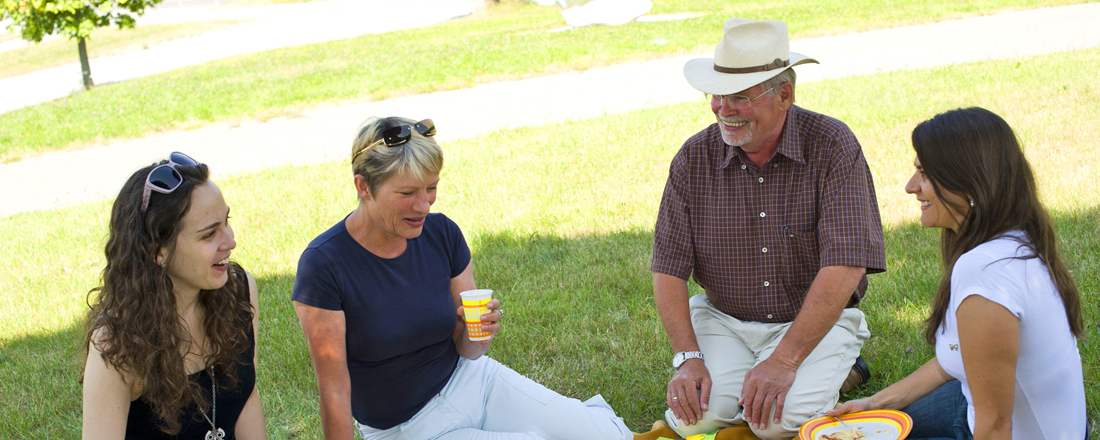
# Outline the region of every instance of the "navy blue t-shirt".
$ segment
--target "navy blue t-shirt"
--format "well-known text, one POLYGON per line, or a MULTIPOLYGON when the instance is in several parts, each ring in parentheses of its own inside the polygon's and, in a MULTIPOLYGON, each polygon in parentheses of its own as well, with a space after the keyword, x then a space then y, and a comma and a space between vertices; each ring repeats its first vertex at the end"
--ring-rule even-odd
POLYGON ((404 253, 392 259, 378 257, 364 248, 349 235, 343 220, 313 240, 300 258, 292 295, 292 300, 323 309, 343 311, 345 315, 347 360, 350 377, 352 414, 359 422, 378 429, 387 429, 407 421, 446 385, 456 366, 459 355, 451 338, 457 323, 456 307, 450 294, 450 280, 465 271, 471 260, 470 251, 458 226, 443 214, 428 214, 420 237, 410 240, 404 253))

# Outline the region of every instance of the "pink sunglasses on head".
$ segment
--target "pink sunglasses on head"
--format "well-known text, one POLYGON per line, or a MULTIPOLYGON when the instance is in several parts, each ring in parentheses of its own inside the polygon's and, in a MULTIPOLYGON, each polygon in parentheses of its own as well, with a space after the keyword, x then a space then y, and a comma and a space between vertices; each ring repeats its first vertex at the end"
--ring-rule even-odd
POLYGON ((176 190, 182 183, 182 177, 177 170, 176 166, 184 166, 193 167, 198 165, 198 162, 185 154, 178 152, 174 152, 169 156, 168 163, 160 165, 151 170, 148 175, 144 185, 141 209, 142 214, 146 213, 152 191, 164 194, 169 194, 176 190))

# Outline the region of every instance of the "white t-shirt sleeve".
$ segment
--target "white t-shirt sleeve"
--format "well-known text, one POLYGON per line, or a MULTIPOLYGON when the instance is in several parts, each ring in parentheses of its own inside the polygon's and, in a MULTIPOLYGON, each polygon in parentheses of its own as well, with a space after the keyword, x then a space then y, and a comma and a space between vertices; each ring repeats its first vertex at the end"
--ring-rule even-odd
POLYGON ((952 273, 953 300, 955 308, 971 295, 979 295, 1002 306, 1019 319, 1023 319, 1027 308, 1025 303, 1027 290, 1025 278, 1022 274, 1013 272, 1023 269, 1023 265, 1010 263, 1016 260, 1009 258, 995 258, 981 253, 967 252, 957 260, 952 273))

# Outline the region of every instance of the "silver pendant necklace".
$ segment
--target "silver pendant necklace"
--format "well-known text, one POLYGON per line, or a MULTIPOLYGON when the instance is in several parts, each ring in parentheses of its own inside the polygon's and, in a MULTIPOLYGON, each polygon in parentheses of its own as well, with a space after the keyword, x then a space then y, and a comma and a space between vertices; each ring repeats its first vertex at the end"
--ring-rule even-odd
POLYGON ((204 411, 203 416, 212 428, 205 434, 205 440, 224 440, 226 434, 222 428, 217 428, 215 424, 216 418, 216 390, 213 366, 211 366, 209 370, 212 384, 211 386, 212 394, 212 402, 211 400, 212 408, 212 418, 207 416, 204 411))

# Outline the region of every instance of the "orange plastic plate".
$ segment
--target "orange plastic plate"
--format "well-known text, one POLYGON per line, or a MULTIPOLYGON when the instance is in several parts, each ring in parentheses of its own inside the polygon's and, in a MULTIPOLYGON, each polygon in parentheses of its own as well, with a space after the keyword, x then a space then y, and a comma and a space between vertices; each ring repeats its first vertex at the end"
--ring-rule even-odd
MULTIPOLYGON (((912 428, 912 418, 903 412, 892 410, 874 410, 847 414, 839 416, 850 428, 859 428, 864 434, 866 440, 897 440, 906 439, 912 428)), ((820 417, 809 421, 802 425, 799 431, 799 440, 820 440, 821 436, 843 430, 844 426, 831 417, 820 417)))

